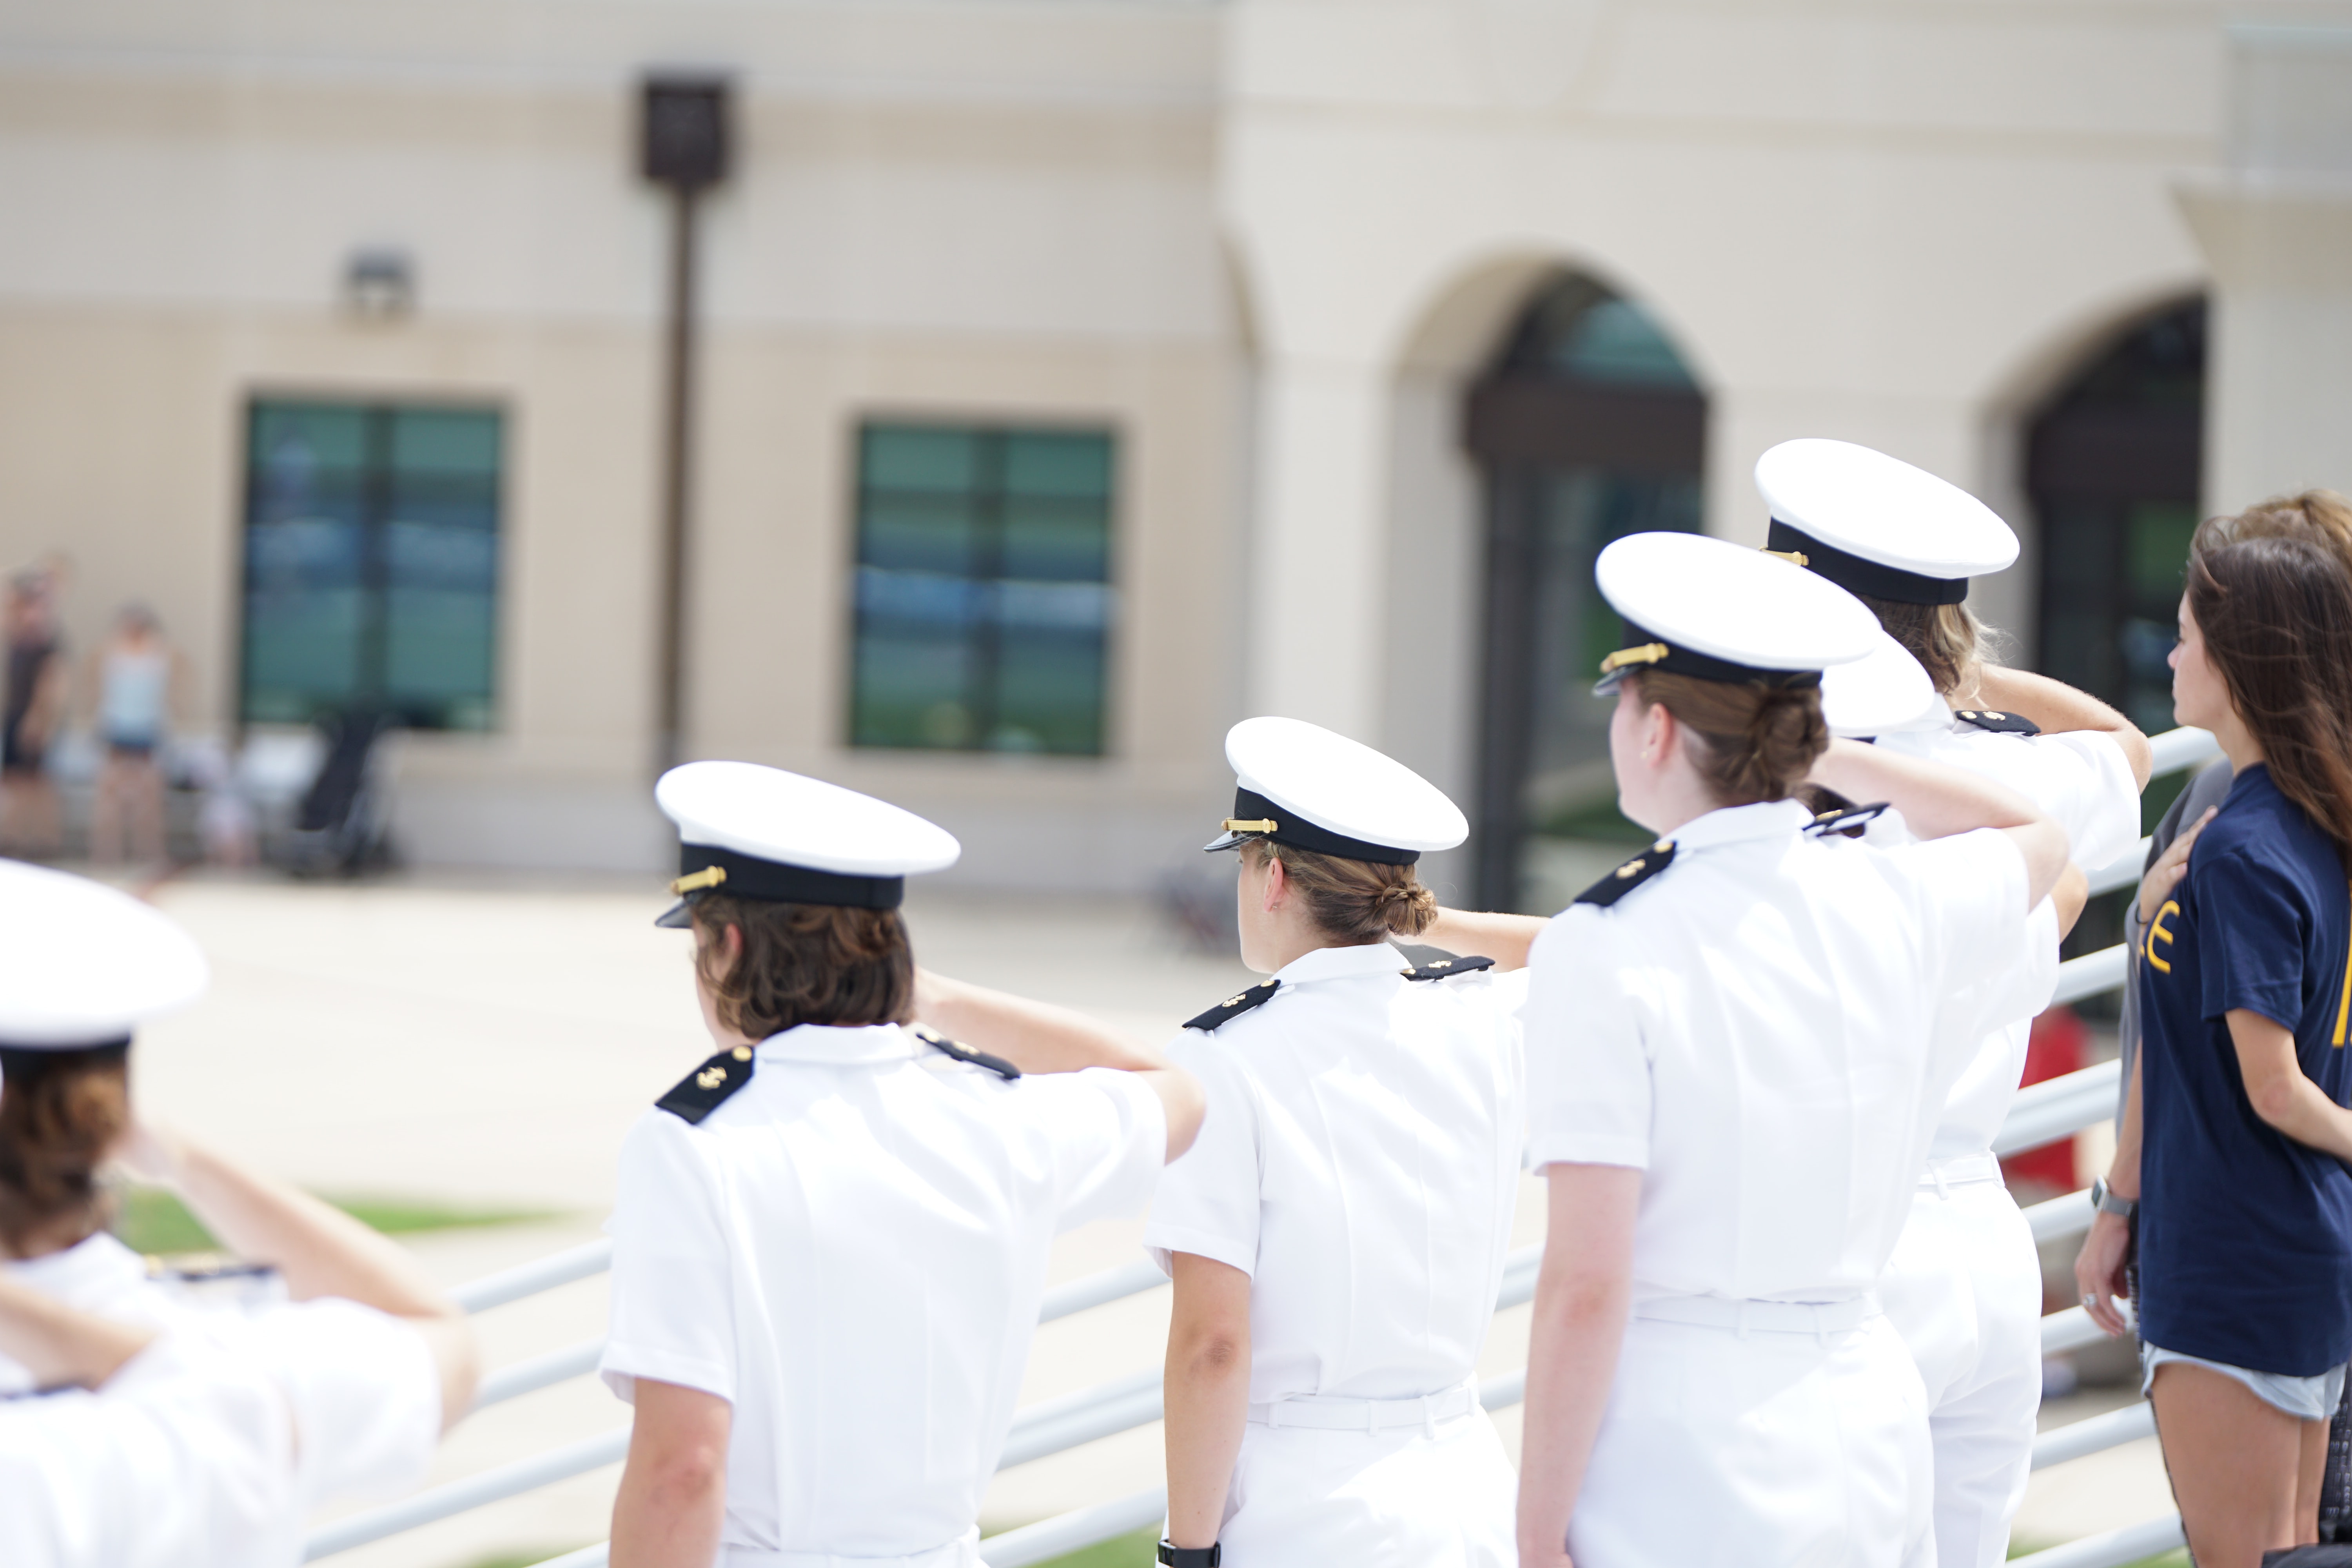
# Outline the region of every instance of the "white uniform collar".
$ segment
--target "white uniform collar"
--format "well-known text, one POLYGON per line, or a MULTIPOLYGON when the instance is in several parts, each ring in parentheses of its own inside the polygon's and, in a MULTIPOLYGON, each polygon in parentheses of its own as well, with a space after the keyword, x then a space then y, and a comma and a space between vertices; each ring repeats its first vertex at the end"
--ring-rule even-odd
POLYGON ((914 1037, 896 1024, 861 1026, 798 1025, 761 1041, 756 1050, 761 1061, 809 1063, 835 1066, 879 1063, 914 1058, 925 1048, 914 1037))
POLYGON ((0 1261, 0 1267, 17 1281, 59 1300, 84 1304, 109 1298, 110 1292, 138 1287, 147 1277, 146 1260, 109 1233, 100 1231, 74 1246, 32 1258, 0 1261))
POLYGON ((1715 846, 1793 834, 1802 829, 1813 817, 1803 805, 1792 799, 1718 808, 1692 820, 1670 836, 1678 851, 1685 852, 1715 846))
POLYGON ((1320 948, 1307 952, 1276 973, 1274 979, 1286 986, 1319 980, 1385 972, 1396 975, 1408 966, 1398 951, 1384 941, 1367 944, 1320 948))

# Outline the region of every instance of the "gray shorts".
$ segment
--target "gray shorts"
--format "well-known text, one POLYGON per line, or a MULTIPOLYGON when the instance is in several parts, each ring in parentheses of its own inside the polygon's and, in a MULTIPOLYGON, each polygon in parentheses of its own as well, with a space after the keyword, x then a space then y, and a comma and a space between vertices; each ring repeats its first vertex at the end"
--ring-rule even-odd
POLYGON ((2298 1420, 2326 1422, 2332 1418, 2341 1402, 2347 1369, 2341 1365, 2321 1374, 2298 1377, 2248 1369, 2170 1351, 2145 1342, 2141 1348, 2143 1397, 2149 1394, 2157 1367, 2170 1362, 2204 1367, 2237 1380, 2265 1403, 2298 1420))

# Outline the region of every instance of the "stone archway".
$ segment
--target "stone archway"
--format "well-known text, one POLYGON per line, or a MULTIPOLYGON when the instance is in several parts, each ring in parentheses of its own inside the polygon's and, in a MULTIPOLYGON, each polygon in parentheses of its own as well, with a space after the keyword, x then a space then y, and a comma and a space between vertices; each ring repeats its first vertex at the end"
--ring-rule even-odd
POLYGON ((1486 515, 1474 880, 1481 908, 1556 908, 1617 854, 1612 841, 1641 838, 1617 814, 1607 755, 1607 707, 1587 694, 1600 658, 1615 645, 1619 621, 1592 587, 1593 557, 1612 539, 1647 530, 1701 530, 1707 402, 1682 353, 1641 305, 1583 273, 1555 275, 1533 291, 1467 400, 1464 441, 1482 471, 1486 515))

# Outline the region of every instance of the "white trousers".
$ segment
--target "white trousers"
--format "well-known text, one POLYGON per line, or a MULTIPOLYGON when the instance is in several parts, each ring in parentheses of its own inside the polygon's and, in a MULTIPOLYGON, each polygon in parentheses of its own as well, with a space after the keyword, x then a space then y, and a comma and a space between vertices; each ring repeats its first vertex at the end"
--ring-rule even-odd
POLYGON ((1219 1537, 1227 1568, 1304 1568, 1345 1563, 1350 1568, 1516 1568, 1516 1475, 1486 1413, 1474 1405, 1466 1412, 1432 1425, 1352 1431, 1251 1423, 1245 1426, 1219 1537))
POLYGON ((1935 1563, 1928 1506, 1928 1449, 1924 1394, 1909 1355, 1884 1315, 1873 1313, 1853 1327, 1822 1333, 1666 1321, 1637 1315, 1629 1328, 1604 1418, 1569 1531, 1570 1554, 1580 1568, 1927 1568, 1935 1563))
POLYGON ((1934 1468, 1934 1523, 1939 1568, 1993 1568, 2006 1560, 2011 1524, 2026 1490, 2042 1384, 2040 1262, 2029 1224, 1998 1176, 1997 1163, 1981 1156, 1989 1173, 1969 1180, 1948 1161, 1943 1187, 1923 1183, 1878 1291, 1888 1318, 1911 1351, 1927 1394, 1934 1468))

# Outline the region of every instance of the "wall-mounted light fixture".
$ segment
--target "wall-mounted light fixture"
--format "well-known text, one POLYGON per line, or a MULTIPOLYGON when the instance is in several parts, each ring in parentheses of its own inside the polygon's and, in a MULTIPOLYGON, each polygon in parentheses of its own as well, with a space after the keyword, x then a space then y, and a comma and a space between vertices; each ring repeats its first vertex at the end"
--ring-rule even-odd
POLYGON ((408 252, 393 247, 365 247, 352 251, 344 268, 343 301, 352 314, 364 321, 387 321, 406 317, 415 309, 415 268, 408 252))

